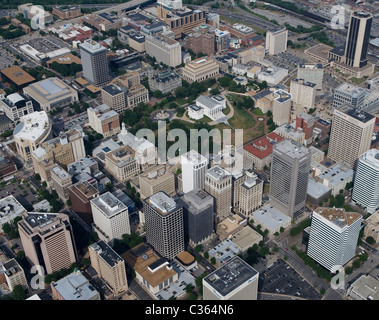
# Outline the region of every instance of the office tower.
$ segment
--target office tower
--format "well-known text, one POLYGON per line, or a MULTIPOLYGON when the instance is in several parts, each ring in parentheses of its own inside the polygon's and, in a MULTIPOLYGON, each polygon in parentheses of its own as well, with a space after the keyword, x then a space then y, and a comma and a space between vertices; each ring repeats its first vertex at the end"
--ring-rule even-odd
POLYGON ((376 211, 379 206, 379 151, 376 149, 370 149, 359 157, 357 167, 354 183, 353 191, 352 196, 352 200, 358 204, 366 208, 367 212, 372 214, 376 211))
POLYGON ((120 132, 120 119, 118 113, 105 104, 102 104, 93 108, 91 107, 87 109, 88 118, 89 124, 96 132, 102 134, 105 138, 116 134, 120 132))
POLYGON ((306 108, 305 110, 313 108, 315 104, 316 90, 316 84, 314 83, 308 82, 303 79, 294 78, 291 80, 290 87, 290 92, 292 96, 294 104, 298 104, 302 107, 306 108))
POLYGON ((86 181, 80 181, 68 187, 69 197, 71 204, 71 209, 86 223, 90 226, 93 222, 92 210, 90 202, 93 199, 99 196, 100 192, 90 182, 86 181))
POLYGON ((163 192, 159 192, 143 200, 143 210, 145 217, 146 238, 147 242, 153 246, 154 250, 158 252, 163 258, 171 259, 184 250, 184 239, 183 216, 183 209, 175 200, 163 192))
POLYGON ((189 192, 180 197, 179 202, 183 207, 184 225, 184 230, 185 242, 190 243, 194 246, 200 244, 209 239, 214 232, 214 198, 204 191, 197 189, 189 192))
POLYGON ((367 92, 364 88, 345 82, 340 85, 334 90, 333 103, 333 108, 337 108, 346 104, 356 108, 362 107, 364 103, 364 100, 367 94, 367 92))
POLYGON ((263 180, 259 179, 257 175, 252 172, 246 172, 247 178, 245 181, 236 186, 238 190, 237 195, 238 193, 238 200, 236 203, 236 211, 246 217, 248 217, 256 210, 262 205, 263 185, 263 180))
POLYGON ((203 278, 203 300, 257 300, 259 273, 239 257, 235 257, 220 268, 203 278))
POLYGON ((308 82, 317 84, 316 85, 316 90, 322 90, 323 78, 324 73, 324 69, 322 64, 316 64, 307 63, 305 64, 298 64, 297 74, 297 78, 299 79, 303 79, 308 82))
POLYGON ((21 117, 21 121, 15 128, 13 132, 17 152, 24 161, 29 161, 32 157, 32 152, 36 149, 45 141, 49 140, 52 136, 52 122, 45 111, 41 111, 37 112, 34 112, 27 115, 21 117))
POLYGON ((123 113, 126 108, 127 103, 126 102, 126 88, 120 87, 114 84, 111 84, 106 86, 101 89, 102 103, 107 105, 113 110, 120 114, 124 114, 123 113))
POLYGON ((362 216, 354 212, 347 212, 342 208, 324 208, 320 207, 313 211, 309 238, 307 255, 323 266, 328 270, 333 272, 337 271, 339 266, 345 265, 348 261, 354 257, 359 234, 361 228, 362 216), (337 269, 333 271, 333 267, 337 269))
POLYGON ((139 174, 140 170, 140 166, 135 157, 135 151, 131 147, 127 146, 122 146, 115 150, 110 152, 105 155, 105 169, 110 173, 120 182, 124 182, 134 177, 139 174))
POLYGON ((181 156, 182 185, 182 190, 184 194, 192 190, 197 189, 204 189, 205 174, 208 164, 208 159, 194 150, 190 150, 190 151, 186 153, 181 156))
POLYGON ((170 67, 175 67, 181 64, 182 62, 181 50, 181 46, 179 42, 161 33, 158 34, 146 36, 146 53, 153 57, 155 57, 158 63, 162 63, 170 67))
POLYGON ((125 205, 110 192, 106 192, 90 201, 92 210, 93 220, 94 220, 93 227, 100 239, 113 246, 114 239, 122 239, 122 234, 131 234, 128 210, 127 206, 125 205))
POLYGON ((352 67, 361 68, 367 65, 367 52, 370 39, 370 33, 373 19, 373 15, 370 13, 362 11, 352 11, 350 18, 345 50, 345 63, 352 67))
POLYGON ((214 166, 206 171, 205 178, 205 191, 215 198, 214 207, 216 215, 216 224, 223 220, 231 213, 232 201, 232 175, 228 172, 218 166, 214 166))
POLYGON ((3 274, 4 272, 6 282, 10 291, 14 290, 15 286, 21 286, 24 290, 28 288, 28 285, 24 270, 16 260, 16 259, 12 258, 12 259, 6 261, 2 264, 3 274))
POLYGON ((115 297, 126 292, 128 289, 125 261, 107 244, 101 240, 93 244, 88 247, 90 262, 91 260, 91 265, 96 271, 99 277, 104 280, 104 282, 109 290, 110 290, 115 297))
POLYGON ((267 31, 266 36, 266 51, 268 51, 269 55, 273 55, 284 52, 287 50, 288 30, 284 27, 277 27, 277 28, 270 30, 267 31))
POLYGON ((68 187, 72 185, 72 178, 70 174, 60 166, 55 166, 51 171, 52 186, 53 188, 57 193, 60 199, 65 202, 67 199, 69 194, 68 193, 68 187))
POLYGON ((291 120, 292 95, 289 93, 281 89, 280 89, 274 92, 273 112, 272 110, 273 117, 273 120, 276 125, 280 126, 284 124, 288 124, 291 120))
POLYGON ((328 158, 336 162, 345 161, 354 169, 356 168, 356 163, 359 156, 370 149, 375 122, 375 117, 365 112, 350 106, 345 105, 334 110, 328 152, 328 158))
POLYGON ((80 49, 80 53, 82 62, 83 72, 83 77, 92 84, 96 86, 101 86, 109 82, 109 75, 108 62, 106 54, 107 53, 107 49, 98 43, 91 39, 86 39, 83 43, 79 45, 80 49))
POLYGON ((97 300, 101 300, 99 292, 94 288, 92 286, 84 275, 78 269, 70 274, 63 278, 55 282, 52 282, 51 285, 52 296, 54 300, 72 300, 76 301, 97 300))
POLYGON ((315 119, 313 116, 306 113, 301 113, 296 116, 296 125, 295 129, 301 128, 304 133, 304 140, 303 144, 306 145, 312 143, 313 139, 313 132, 315 125, 315 119))
POLYGON ((139 174, 139 180, 141 200, 151 196, 159 191, 164 191, 168 196, 173 196, 176 194, 175 183, 175 177, 173 172, 169 170, 165 165, 161 165, 141 174, 139 174))
POLYGON ((73 232, 68 215, 61 213, 40 213, 24 212, 22 220, 18 222, 18 229, 26 257, 30 265, 43 266, 46 275, 56 271, 59 271, 63 268, 69 268, 72 263, 76 262, 76 251, 73 232))
POLYGON ((271 178, 269 196, 271 204, 280 211, 294 219, 295 219, 301 214, 306 202, 308 181, 309 172, 311 160, 311 154, 309 150, 299 143, 289 140, 284 140, 274 145, 273 151, 270 178, 271 178))

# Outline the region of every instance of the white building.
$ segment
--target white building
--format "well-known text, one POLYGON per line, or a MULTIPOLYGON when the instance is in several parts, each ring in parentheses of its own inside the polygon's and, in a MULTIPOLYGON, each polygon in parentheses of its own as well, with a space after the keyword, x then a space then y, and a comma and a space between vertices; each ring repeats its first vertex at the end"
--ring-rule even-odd
POLYGON ((14 93, 5 97, 2 95, 0 95, 0 111, 4 112, 7 117, 14 122, 18 120, 23 116, 34 112, 34 108, 33 105, 32 100, 28 99, 18 93, 14 93))
POLYGON ((271 66, 265 71, 260 72, 258 75, 258 80, 261 82, 266 81, 268 85, 276 85, 282 81, 288 74, 288 70, 283 68, 280 68, 275 66, 271 66))
POLYGON ((325 171, 318 176, 317 178, 322 181, 323 184, 328 187, 331 188, 333 197, 337 195, 341 189, 344 190, 346 186, 346 184, 352 182, 354 176, 354 172, 346 162, 340 161, 330 167, 325 171))
POLYGON ((215 120, 220 119, 218 118, 224 117, 222 110, 226 107, 226 103, 225 99, 218 95, 214 96, 210 96, 200 95, 196 100, 196 105, 204 109, 204 115, 209 117, 210 119, 215 120))
POLYGON ((94 221, 93 228, 97 233, 100 239, 107 243, 113 244, 113 239, 122 239, 122 234, 131 234, 130 225, 128 212, 128 208, 110 192, 107 192, 90 201, 94 221))
POLYGON ((160 33, 153 35, 147 35, 146 38, 145 49, 146 47, 146 53, 153 57, 155 57, 158 63, 162 63, 170 67, 175 67, 181 64, 182 62, 181 46, 178 41, 173 39, 160 33))
POLYGON ((316 90, 322 90, 323 78, 324 73, 324 69, 322 64, 312 64, 309 63, 305 64, 300 64, 298 65, 297 76, 298 79, 303 79, 308 82, 315 83, 316 85, 316 90))
POLYGON ((297 104, 307 109, 309 109, 313 108, 315 104, 316 92, 316 85, 317 84, 308 82, 303 79, 292 78, 290 85, 290 92, 292 96, 294 104, 297 104))
POLYGON ((26 210, 16 199, 13 195, 10 195, 2 199, 0 199, 0 229, 2 232, 2 225, 5 223, 12 223, 15 218, 17 217, 21 217, 23 212, 26 212, 26 210))
POLYGON ((252 213, 252 217, 255 226, 260 225, 262 230, 268 229, 270 235, 272 235, 280 231, 281 228, 287 229, 291 224, 291 218, 275 208, 271 205, 266 205, 252 213))
POLYGON ((202 107, 198 106, 195 104, 188 106, 188 115, 191 119, 198 120, 202 119, 204 115, 204 109, 202 107))
POLYGON ((267 50, 269 55, 273 55, 281 53, 286 51, 287 50, 288 30, 284 27, 279 27, 272 30, 268 30, 266 33, 266 52, 267 50))
POLYGON ((355 256, 355 252, 359 234, 361 228, 362 216, 354 212, 347 212, 342 208, 325 208, 319 207, 313 211, 309 239, 307 255, 327 269, 332 272, 338 271, 339 267, 344 265, 355 256))
POLYGON ((374 213, 379 206, 379 150, 375 149, 371 149, 359 157, 357 169, 354 182, 354 186, 352 196, 352 200, 366 208, 368 213, 374 213))
POLYGON ((182 185, 183 193, 189 192, 195 189, 204 189, 205 177, 206 170, 208 166, 208 159, 194 150, 190 150, 190 151, 186 153, 181 156, 182 181, 182 185))

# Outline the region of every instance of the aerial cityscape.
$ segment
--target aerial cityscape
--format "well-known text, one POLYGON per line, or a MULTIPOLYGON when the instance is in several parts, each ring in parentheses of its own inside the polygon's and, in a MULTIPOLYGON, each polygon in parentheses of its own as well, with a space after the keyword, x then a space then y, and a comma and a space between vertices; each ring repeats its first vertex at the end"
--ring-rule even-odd
POLYGON ((146 315, 165 313, 174 317, 186 311, 192 314, 235 315, 232 305, 212 305, 212 301, 261 300, 379 300, 379 1, 369 0, 63 0, 56 4, 43 0, 33 2, 0 0, 0 300, 95 300, 146 301, 146 315), (194 304, 188 311, 174 307, 158 308, 166 300, 188 301, 194 304))

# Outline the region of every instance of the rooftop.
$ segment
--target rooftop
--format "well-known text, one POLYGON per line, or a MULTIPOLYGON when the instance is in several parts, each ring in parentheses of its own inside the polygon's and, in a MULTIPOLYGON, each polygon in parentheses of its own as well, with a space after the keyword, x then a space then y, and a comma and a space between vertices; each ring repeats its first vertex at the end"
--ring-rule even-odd
POLYGON ((206 171, 206 175, 207 175, 212 178, 212 179, 217 181, 221 181, 228 178, 230 176, 231 176, 229 172, 225 170, 218 166, 214 166, 206 171))
POLYGON ((211 196, 203 190, 197 189, 199 190, 192 190, 189 192, 185 193, 181 199, 187 205, 189 210, 192 214, 196 214, 201 212, 205 209, 213 205, 214 200, 212 196, 211 196))
POLYGON ((260 159, 262 159, 272 154, 273 149, 273 145, 283 140, 283 137, 282 137, 277 134, 273 132, 270 133, 257 139, 256 139, 252 142, 245 145, 244 144, 244 149, 260 159))
POLYGON ((26 210, 16 199, 13 195, 10 195, 6 197, 1 199, 0 200, 0 225, 1 225, 6 221, 13 219, 17 216, 19 216, 24 212, 26 212, 26 210))
POLYGON ((90 201, 92 205, 93 204, 96 205, 107 217, 111 217, 116 214, 122 211, 127 210, 127 207, 118 199, 111 193, 107 192, 103 194, 90 201))
POLYGON ((265 225, 268 229, 275 230, 287 222, 288 222, 292 219, 290 217, 284 214, 272 206, 270 205, 266 205, 261 208, 255 211, 252 215, 254 220, 256 220, 265 225))
POLYGON ((294 159, 297 158, 302 158, 306 156, 310 153, 309 149, 305 147, 301 144, 291 140, 286 139, 282 141, 275 145, 274 150, 275 148, 275 152, 283 153, 290 157, 294 159))
POLYGON ((362 217, 359 213, 353 212, 346 212, 344 208, 335 208, 319 207, 314 210, 315 211, 313 212, 317 214, 331 222, 335 225, 340 228, 342 228, 347 225, 351 225, 352 224, 358 220, 362 219, 362 217))
POLYGON ((330 186, 338 186, 341 182, 342 181, 347 181, 348 178, 352 178, 354 176, 354 172, 347 163, 346 163, 342 161, 335 164, 330 167, 324 172, 318 176, 319 179, 324 180, 324 179, 328 181, 330 186))
POLYGON ((193 165, 206 164, 208 163, 208 159, 204 156, 200 154, 196 151, 195 150, 191 150, 186 153, 184 153, 181 157, 182 164, 188 162, 193 165))
POLYGON ((230 261, 226 264, 210 274, 202 280, 206 282, 220 294, 223 296, 225 296, 232 292, 245 283, 254 277, 258 277, 258 272, 250 266, 239 257, 236 257, 230 261))
POLYGON ((35 81, 36 79, 26 72, 21 68, 18 66, 11 66, 11 67, 1 70, 2 75, 3 74, 9 79, 17 85, 19 86, 35 81))
POLYGON ((108 50, 97 42, 91 39, 87 39, 82 43, 80 44, 80 48, 83 49, 88 52, 93 54, 96 53, 107 51, 108 50))
POLYGON ((353 282, 348 290, 349 292, 353 291, 354 293, 358 295, 362 298, 368 300, 379 300, 379 279, 374 277, 370 275, 362 275, 362 276, 358 278, 355 282, 353 282))
POLYGON ((96 243, 93 243, 90 247, 106 262, 109 267, 113 267, 120 262, 124 261, 109 245, 102 240, 101 240, 96 243))
POLYGON ((175 200, 167 195, 165 192, 160 191, 150 196, 149 198, 145 199, 146 202, 157 211, 163 215, 169 214, 169 213, 174 211, 178 206, 175 200))
POLYGON ((35 141, 45 134, 48 129, 50 128, 51 124, 49 117, 45 111, 39 111, 35 112, 25 115, 21 118, 21 122, 16 126, 13 133, 15 137, 26 140, 35 141))

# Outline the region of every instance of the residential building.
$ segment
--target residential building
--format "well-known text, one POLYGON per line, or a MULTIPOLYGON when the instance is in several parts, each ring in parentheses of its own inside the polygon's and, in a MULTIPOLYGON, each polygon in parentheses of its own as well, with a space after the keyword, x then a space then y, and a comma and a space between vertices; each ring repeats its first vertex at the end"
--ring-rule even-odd
POLYGON ((18 222, 18 229, 26 258, 31 265, 41 266, 46 275, 63 269, 67 269, 75 262, 77 258, 73 232, 69 218, 66 214, 60 213, 46 213, 24 212, 22 220, 18 222))
POLYGON ((95 108, 91 107, 87 109, 88 118, 89 124, 95 131, 103 135, 104 139, 105 138, 118 134, 120 131, 120 122, 119 115, 116 111, 111 109, 110 107, 105 104, 96 107, 95 108))
POLYGON ((110 152, 105 155, 105 169, 114 177, 120 182, 125 182, 133 177, 137 176, 140 172, 140 168, 139 164, 135 158, 135 153, 133 149, 128 146, 123 146, 114 151, 110 152))
POLYGON ((113 110, 122 115, 127 106, 126 97, 126 91, 124 88, 120 87, 115 84, 111 84, 102 88, 101 91, 102 103, 107 105, 113 110))
POLYGON ((181 52, 181 46, 179 42, 161 33, 158 34, 146 36, 146 53, 155 58, 158 63, 162 63, 170 67, 176 67, 182 63, 181 52))
POLYGON ((59 166, 56 166, 51 169, 51 173, 52 187, 57 193, 59 197, 63 202, 67 201, 69 193, 68 192, 68 187, 72 185, 72 179, 71 175, 68 174, 68 172, 59 166))
POLYGON ((368 213, 372 214, 378 209, 379 205, 379 150, 375 149, 370 149, 359 157, 358 162, 356 174, 355 173, 354 186, 352 196, 352 200, 366 209, 368 213))
POLYGON ((98 235, 100 240, 113 245, 115 239, 121 240, 123 234, 131 234, 128 209, 123 203, 110 192, 106 192, 90 200, 93 218, 93 229, 98 235))
POLYGON ((79 45, 83 69, 83 78, 85 79, 95 86, 101 86, 107 84, 109 81, 109 73, 108 62, 106 54, 107 53, 107 49, 98 43, 91 39, 86 39, 83 43, 79 45))
POLYGON ((2 95, 0 95, 0 111, 4 112, 7 117, 14 122, 18 121, 22 116, 27 115, 34 112, 34 109, 32 100, 28 99, 21 94, 14 93, 5 97, 2 95))
POLYGON ((161 257, 150 247, 145 242, 124 253, 122 256, 129 265, 135 270, 136 276, 136 280, 153 295, 159 294, 159 291, 163 290, 173 283, 177 281, 179 277, 178 274, 169 262, 165 259, 161 257))
POLYGON ((115 297, 125 293, 128 289, 125 261, 106 243, 101 240, 95 243, 94 243, 88 247, 89 254, 91 265, 96 271, 99 277, 104 280, 104 282, 109 290, 110 290, 115 297))
POLYGON ((153 92, 157 90, 161 91, 164 94, 171 92, 173 92, 176 88, 181 86, 182 84, 182 80, 180 76, 174 72, 172 71, 166 71, 168 72, 159 73, 149 76, 149 86, 151 91, 153 92))
POLYGON ((292 96, 293 95, 281 89, 274 91, 273 112, 272 110, 273 117, 273 121, 276 125, 281 126, 281 125, 290 123, 291 119, 292 96))
POLYGON ((76 301, 97 300, 101 300, 100 294, 89 282, 87 278, 83 275, 81 271, 77 270, 67 276, 57 281, 51 283, 51 287, 52 295, 54 300, 72 300, 76 301))
POLYGON ((314 107, 315 103, 316 93, 316 84, 314 83, 307 82, 303 79, 294 78, 291 80, 290 87, 290 92, 292 96, 294 104, 301 105, 299 106, 304 107, 304 110, 308 110, 314 107))
POLYGON ((81 9, 80 6, 63 6, 55 5, 52 10, 52 14, 57 16, 58 18, 63 20, 72 19, 76 18, 82 15, 81 9))
POLYGON ((182 72, 182 78, 190 83, 198 81, 202 81, 213 77, 219 75, 219 65, 213 57, 205 56, 194 60, 186 64, 182 72))
POLYGON ((288 34, 288 30, 284 27, 278 27, 273 29, 266 32, 266 51, 268 51, 268 54, 272 56, 286 51, 287 49, 288 34))
POLYGON ((72 103, 79 101, 78 92, 57 77, 51 77, 31 84, 23 89, 23 92, 26 97, 31 99, 35 108, 48 112, 52 110, 58 109, 67 106, 72 103))
POLYGON ((328 158, 329 158, 336 162, 342 161, 346 161, 353 169, 356 168, 358 157, 370 149, 371 141, 375 123, 375 117, 365 112, 350 106, 344 105, 334 110, 328 152, 328 158))
POLYGON ((214 233, 215 228, 214 223, 215 219, 214 206, 214 198, 203 190, 195 189, 186 193, 180 197, 179 202, 183 207, 184 227, 185 244, 189 243, 193 246, 195 246, 209 240, 214 233))
POLYGON ((304 81, 316 84, 315 88, 317 89, 315 90, 322 90, 323 79, 324 73, 324 68, 322 64, 318 63, 306 63, 304 64, 298 64, 297 74, 297 78, 300 79, 304 79, 304 81))
POLYGON ((343 266, 354 257, 359 234, 361 227, 362 217, 359 213, 353 212, 347 212, 342 208, 327 208, 319 207, 314 210, 312 214, 312 219, 308 245, 307 255, 313 259, 328 270, 334 272, 338 271, 339 267, 343 266))
POLYGON ((306 201, 308 181, 311 159, 311 154, 307 148, 300 144, 290 140, 284 140, 276 144, 275 143, 273 150, 270 177, 270 189, 269 193, 270 203, 276 208, 293 219, 296 219, 302 212, 306 201))
POLYGON ((232 175, 228 172, 218 166, 214 166, 206 171, 205 178, 205 191, 215 198, 214 207, 216 215, 216 224, 224 219, 231 214, 232 204, 232 175))
POLYGON ((139 179, 140 195, 141 199, 147 198, 159 191, 163 191, 168 195, 172 197, 176 194, 175 183, 175 178, 174 173, 169 170, 166 165, 159 165, 158 167, 154 167, 148 171, 143 173, 139 174, 139 179))
POLYGON ((45 111, 39 111, 21 117, 20 122, 15 128, 13 132, 14 139, 16 144, 16 148, 17 152, 22 159, 26 162, 32 158, 32 152, 38 148, 42 143, 48 140, 52 137, 52 122, 45 111))
POLYGON ((194 150, 190 150, 190 151, 186 153, 181 156, 182 185, 182 189, 183 193, 189 192, 195 189, 204 189, 205 178, 206 170, 208 166, 208 159, 194 150))
POLYGON ((28 288, 28 283, 23 269, 20 265, 16 260, 16 259, 13 258, 9 260, 2 263, 2 268, 4 272, 6 282, 9 289, 12 292, 16 286, 21 286, 24 290, 28 288))
POLYGON ((161 191, 143 200, 143 211, 145 216, 146 240, 163 258, 171 259, 184 250, 184 237, 183 214, 183 209, 178 202, 161 191))
POLYGON ((236 257, 224 265, 208 275, 203 280, 203 300, 257 300, 259 273, 239 257, 236 257))

